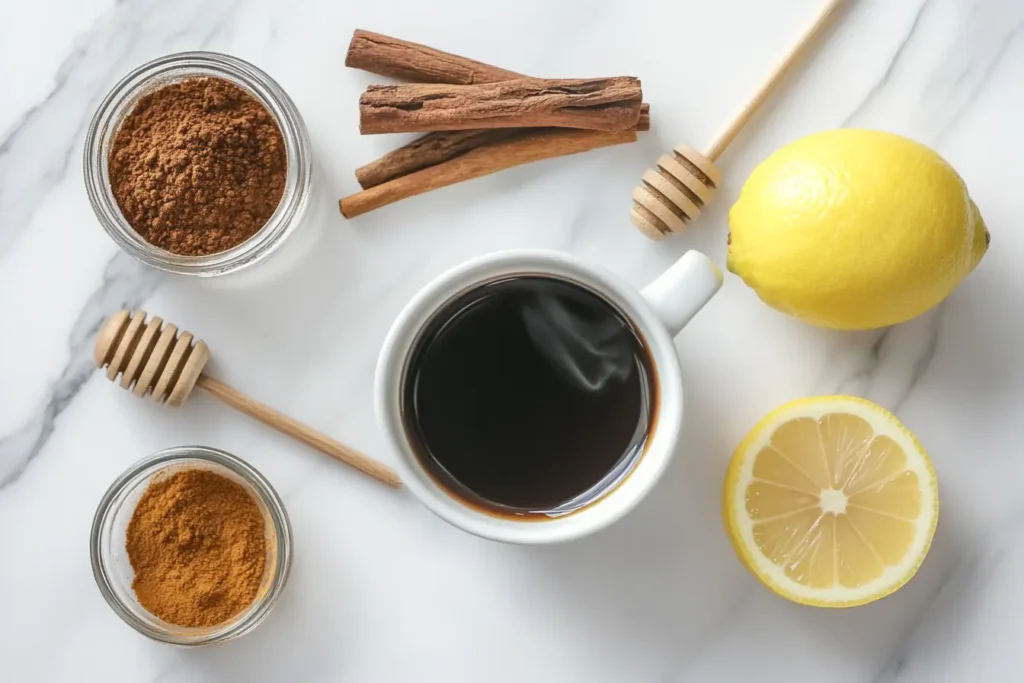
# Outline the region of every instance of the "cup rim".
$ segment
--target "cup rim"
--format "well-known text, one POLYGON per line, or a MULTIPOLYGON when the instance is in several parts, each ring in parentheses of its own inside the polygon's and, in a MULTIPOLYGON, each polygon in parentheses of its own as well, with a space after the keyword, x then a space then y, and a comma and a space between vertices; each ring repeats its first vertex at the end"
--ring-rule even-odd
POLYGON ((544 249, 515 249, 478 256, 446 270, 420 289, 398 314, 383 343, 376 367, 374 401, 379 425, 396 452, 396 467, 407 488, 433 513, 453 525, 480 537, 508 543, 551 544, 577 539, 607 527, 630 512, 657 483, 673 457, 683 425, 684 401, 681 366, 672 338, 641 293, 614 273, 571 255, 544 249), (439 486, 421 465, 406 436, 400 410, 404 369, 419 329, 441 306, 466 290, 496 277, 531 274, 560 276, 596 290, 626 314, 644 338, 650 354, 659 393, 656 419, 644 453, 630 473, 602 496, 581 509, 560 517, 510 519, 475 509, 439 486))
POLYGON ((180 646, 201 646, 217 644, 239 637, 249 632, 262 622, 272 609, 287 582, 290 572, 292 556, 292 531, 290 521, 282 500, 270 483, 261 473, 240 458, 220 449, 196 445, 186 445, 164 449, 138 460, 117 477, 104 494, 95 512, 90 533, 90 558, 95 581, 106 602, 119 617, 136 631, 154 640, 180 646), (274 527, 277 541, 277 569, 267 590, 244 611, 228 622, 209 628, 176 627, 174 632, 154 628, 137 617, 112 588, 106 556, 103 547, 103 531, 114 503, 127 486, 147 471, 157 472, 176 463, 199 460, 223 467, 241 478, 254 490, 268 510, 274 527))

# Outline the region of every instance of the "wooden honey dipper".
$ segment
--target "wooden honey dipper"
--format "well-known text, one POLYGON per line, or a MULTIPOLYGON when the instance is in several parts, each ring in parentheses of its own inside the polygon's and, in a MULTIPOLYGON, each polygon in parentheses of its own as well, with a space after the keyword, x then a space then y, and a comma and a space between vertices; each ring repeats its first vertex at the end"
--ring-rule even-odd
POLYGON ((292 419, 202 372, 210 356, 207 345, 187 331, 181 330, 155 316, 146 322, 147 312, 139 310, 133 315, 125 309, 108 318, 99 332, 94 347, 94 359, 98 368, 107 367, 106 377, 114 382, 120 374, 120 386, 140 397, 150 396, 156 402, 180 407, 196 385, 228 405, 295 439, 339 460, 392 487, 401 488, 401 481, 393 470, 307 426, 292 419))
POLYGON ((648 237, 660 240, 670 234, 681 232, 687 224, 696 220, 705 206, 713 200, 717 188, 721 182, 721 173, 714 163, 745 126, 794 64, 803 56, 828 25, 831 18, 846 0, 831 0, 740 112, 702 153, 684 145, 676 146, 671 154, 662 155, 657 161, 657 168, 647 170, 642 177, 642 184, 636 187, 633 193, 632 223, 648 237))

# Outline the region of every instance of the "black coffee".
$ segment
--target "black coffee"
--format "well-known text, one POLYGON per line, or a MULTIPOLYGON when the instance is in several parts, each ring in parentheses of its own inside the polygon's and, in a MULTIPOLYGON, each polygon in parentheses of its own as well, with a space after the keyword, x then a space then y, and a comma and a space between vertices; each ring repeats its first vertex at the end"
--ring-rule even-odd
POLYGON ((525 276, 489 283, 456 298, 433 316, 414 346, 403 389, 403 419, 419 458, 438 483, 469 502, 495 513, 522 514, 569 510, 588 502, 587 494, 628 473, 643 450, 655 408, 655 390, 651 359, 630 322, 602 297, 578 285, 550 277, 525 276))

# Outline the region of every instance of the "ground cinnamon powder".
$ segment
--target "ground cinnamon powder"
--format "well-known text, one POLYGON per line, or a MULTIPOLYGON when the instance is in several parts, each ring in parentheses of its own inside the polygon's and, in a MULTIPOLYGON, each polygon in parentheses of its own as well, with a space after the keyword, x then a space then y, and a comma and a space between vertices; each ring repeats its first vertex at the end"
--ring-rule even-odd
POLYGON ((113 138, 108 164, 112 192, 127 221, 147 242, 176 254, 188 256, 206 255, 228 250, 252 236, 268 221, 283 197, 287 167, 286 151, 281 131, 267 109, 247 92, 222 78, 194 77, 166 85, 140 98, 113 138))
POLYGON ((151 482, 138 502, 127 529, 126 550, 135 575, 132 586, 139 601, 148 611, 167 622, 186 627, 211 626, 226 621, 248 607, 255 600, 264 573, 266 558, 265 522, 257 503, 241 485, 221 475, 205 470, 191 468, 151 482))

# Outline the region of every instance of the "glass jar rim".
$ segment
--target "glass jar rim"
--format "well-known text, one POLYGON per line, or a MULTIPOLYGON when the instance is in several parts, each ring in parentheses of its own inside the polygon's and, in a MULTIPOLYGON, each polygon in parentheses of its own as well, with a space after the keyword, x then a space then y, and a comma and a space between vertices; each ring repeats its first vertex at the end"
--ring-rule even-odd
POLYGON ((180 646, 202 646, 225 642, 245 634, 257 626, 267 616, 283 589, 290 573, 292 553, 291 526, 287 512, 280 497, 265 477, 242 459, 219 449, 196 445, 185 445, 161 450, 134 463, 113 482, 100 501, 93 519, 90 536, 90 551, 93 574, 98 587, 108 605, 134 630, 155 640, 180 646), (269 586, 246 610, 225 624, 213 628, 195 629, 180 627, 173 633, 156 629, 136 616, 113 589, 103 547, 103 531, 113 506, 127 487, 134 484, 139 476, 149 472, 150 476, 171 466, 190 461, 200 461, 223 467, 240 478, 255 491, 268 511, 275 531, 276 545, 276 567, 269 586))
POLYGON ((132 70, 113 87, 98 107, 87 132, 84 148, 84 174, 87 193, 94 211, 103 228, 121 249, 148 265, 166 271, 203 277, 223 275, 252 265, 275 251, 299 223, 310 201, 312 178, 312 153, 307 129, 297 107, 281 86, 262 70, 239 58, 215 52, 192 51, 172 54, 148 62, 132 70), (129 224, 115 199, 110 185, 108 163, 110 145, 125 116, 132 110, 139 97, 153 90, 155 84, 165 84, 200 76, 221 78, 239 86, 263 105, 275 120, 284 139, 287 162, 285 188, 278 206, 268 221, 250 238, 230 249, 205 256, 182 256, 162 249, 146 241, 129 224))

